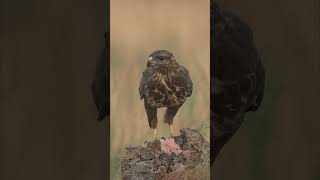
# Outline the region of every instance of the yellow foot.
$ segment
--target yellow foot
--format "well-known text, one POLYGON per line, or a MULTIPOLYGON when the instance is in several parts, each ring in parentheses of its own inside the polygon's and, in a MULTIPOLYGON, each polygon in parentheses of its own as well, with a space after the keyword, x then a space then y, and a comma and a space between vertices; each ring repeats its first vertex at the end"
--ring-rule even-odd
POLYGON ((169 138, 173 138, 173 130, 172 125, 169 124, 169 138))
POLYGON ((154 140, 156 141, 158 139, 157 134, 157 129, 155 127, 153 130, 154 140))

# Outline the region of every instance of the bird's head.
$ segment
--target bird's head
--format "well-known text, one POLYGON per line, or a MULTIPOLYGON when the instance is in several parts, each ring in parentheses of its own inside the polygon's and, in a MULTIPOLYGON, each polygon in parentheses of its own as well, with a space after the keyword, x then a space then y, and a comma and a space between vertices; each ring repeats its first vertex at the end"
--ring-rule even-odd
POLYGON ((155 50, 149 57, 149 59, 147 64, 148 68, 150 65, 163 65, 163 66, 172 64, 176 62, 174 55, 170 52, 166 50, 155 50))

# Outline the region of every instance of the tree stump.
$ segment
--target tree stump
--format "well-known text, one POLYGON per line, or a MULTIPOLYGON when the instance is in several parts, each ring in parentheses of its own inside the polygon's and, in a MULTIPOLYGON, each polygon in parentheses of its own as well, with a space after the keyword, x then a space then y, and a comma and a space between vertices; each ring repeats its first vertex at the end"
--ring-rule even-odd
POLYGON ((174 141, 181 149, 180 153, 167 153, 161 150, 161 144, 159 140, 150 142, 146 141, 144 145, 130 145, 126 147, 126 151, 121 163, 121 178, 124 180, 149 180, 192 179, 196 179, 198 180, 210 178, 210 145, 202 136, 198 130, 187 128, 180 130, 180 135, 174 137, 174 141))

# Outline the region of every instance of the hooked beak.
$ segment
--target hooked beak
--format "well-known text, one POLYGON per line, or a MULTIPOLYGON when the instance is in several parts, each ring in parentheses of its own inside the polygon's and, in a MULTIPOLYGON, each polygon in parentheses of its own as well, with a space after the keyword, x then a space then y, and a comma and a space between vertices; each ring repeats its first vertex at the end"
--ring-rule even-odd
POLYGON ((147 62, 147 67, 149 67, 151 63, 151 60, 154 59, 150 56, 147 62))

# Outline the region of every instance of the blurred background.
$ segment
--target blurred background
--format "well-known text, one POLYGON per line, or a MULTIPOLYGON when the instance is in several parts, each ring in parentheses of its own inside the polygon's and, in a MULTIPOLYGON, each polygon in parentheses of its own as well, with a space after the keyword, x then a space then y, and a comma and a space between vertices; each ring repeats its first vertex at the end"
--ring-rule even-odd
POLYGON ((213 179, 220 180, 228 179, 259 180, 280 180, 284 179, 297 180, 320 180, 320 155, 319 130, 320 120, 319 116, 320 86, 320 41, 319 37, 320 29, 320 2, 316 0, 299 1, 295 0, 285 0, 281 1, 273 0, 244 0, 240 1, 222 0, 216 0, 222 7, 236 14, 243 20, 249 24, 253 31, 257 48, 267 69, 267 77, 265 95, 261 108, 256 113, 249 113, 243 125, 236 134, 223 149, 218 157, 212 172, 213 179))
MULTIPOLYGON (((166 0, 159 1, 151 0, 139 0, 135 1, 127 0, 111 0, 110 26, 111 40, 111 82, 110 80, 111 96, 111 179, 119 179, 120 158, 128 144, 136 144, 143 145, 144 141, 149 140, 153 140, 153 132, 149 127, 143 102, 140 98, 138 90, 139 84, 149 56, 154 51, 160 49, 165 49, 173 53, 179 63, 187 67, 194 84, 194 90, 192 95, 185 103, 179 111, 174 120, 173 126, 175 135, 179 135, 179 129, 188 127, 198 129, 209 142, 209 135, 210 131, 209 126, 210 96, 209 92, 210 80, 210 33, 209 0, 201 0, 196 3, 192 0, 176 0, 178 1, 166 0)), ((167 137, 169 133, 168 125, 163 123, 164 108, 158 111, 158 129, 159 137, 167 137)))
POLYGON ((108 156, 108 130, 106 124, 100 123, 96 120, 97 113, 91 94, 91 84, 96 67, 96 63, 104 45, 103 33, 106 22, 106 2, 102 0, 80 0, 76 1, 68 0, 38 0, 22 1, 0 0, 0 120, 0 180, 108 180, 107 166, 109 161, 108 156))

